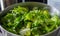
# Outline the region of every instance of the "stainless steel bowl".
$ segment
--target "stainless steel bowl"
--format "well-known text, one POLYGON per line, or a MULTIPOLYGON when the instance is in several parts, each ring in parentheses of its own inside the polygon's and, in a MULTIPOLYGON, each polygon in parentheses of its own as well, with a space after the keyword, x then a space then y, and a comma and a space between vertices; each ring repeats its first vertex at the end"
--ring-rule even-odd
MULTIPOLYGON (((60 18, 60 14, 58 10, 52 6, 41 3, 35 2, 26 2, 24 3, 18 3, 8 7, 3 11, 0 13, 0 18, 4 17, 6 14, 6 12, 7 14, 9 10, 13 9, 13 8, 18 6, 27 7, 31 10, 33 7, 38 7, 42 9, 43 8, 49 10, 50 13, 52 17, 53 17, 56 12, 57 14, 60 18)), ((57 32, 59 28, 59 27, 53 31, 43 35, 41 36, 57 36, 55 35, 59 32, 57 32)), ((2 29, 6 32, 10 34, 12 36, 22 36, 20 35, 14 34, 6 30, 2 27, 2 23, 1 25, 2 29)), ((0 23, 1 23, 1 22, 0 21, 0 23)))

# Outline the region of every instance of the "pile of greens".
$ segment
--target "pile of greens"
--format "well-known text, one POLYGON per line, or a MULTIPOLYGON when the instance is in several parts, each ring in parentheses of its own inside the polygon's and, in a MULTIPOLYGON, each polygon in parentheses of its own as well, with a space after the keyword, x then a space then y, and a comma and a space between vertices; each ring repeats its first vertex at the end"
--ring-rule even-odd
POLYGON ((24 7, 19 6, 17 8, 16 6, 13 10, 9 10, 11 11, 5 15, 1 20, 1 22, 3 25, 2 26, 7 30, 10 32, 20 35, 22 34, 20 32, 27 29, 27 30, 24 34, 24 36, 39 36, 50 32, 57 28, 60 24, 60 20, 58 16, 56 15, 55 15, 52 17, 49 12, 48 10, 44 9, 42 10, 35 7, 31 10, 27 10, 29 9, 24 7), (28 31, 28 29, 29 29, 29 30, 28 31))

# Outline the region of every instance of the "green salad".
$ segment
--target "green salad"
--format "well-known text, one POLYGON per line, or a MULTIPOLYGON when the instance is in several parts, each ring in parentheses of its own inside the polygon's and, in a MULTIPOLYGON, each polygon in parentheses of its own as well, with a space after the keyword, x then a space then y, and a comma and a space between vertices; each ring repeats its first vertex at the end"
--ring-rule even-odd
POLYGON ((7 13, 1 20, 1 22, 3 25, 2 24, 3 28, 4 28, 8 31, 18 35, 22 35, 23 33, 23 36, 39 36, 50 32, 57 28, 58 28, 58 27, 60 24, 60 20, 58 16, 56 15, 53 16, 53 18, 50 14, 48 10, 44 9, 42 10, 35 7, 31 10, 27 10, 29 9, 24 7, 19 6, 17 7, 13 8, 15 9, 9 10, 11 11, 7 13))

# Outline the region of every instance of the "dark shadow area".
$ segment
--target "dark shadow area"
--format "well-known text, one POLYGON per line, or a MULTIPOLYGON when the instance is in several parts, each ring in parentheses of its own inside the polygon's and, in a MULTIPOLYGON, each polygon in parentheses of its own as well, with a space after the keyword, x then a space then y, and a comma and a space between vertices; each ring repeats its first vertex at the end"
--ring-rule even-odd
POLYGON ((22 0, 18 0, 18 3, 22 2, 22 0))
MULTIPOLYGON (((47 0, 25 0, 25 2, 39 2, 47 4, 47 0)), ((22 2, 22 0, 18 0, 18 3, 22 2)))
POLYGON ((1 10, 1 4, 0 6, 0 12, 1 10))
POLYGON ((24 0, 27 2, 37 2, 46 3, 47 5, 47 0, 24 0))
POLYGON ((27 1, 32 2, 43 2, 43 0, 25 0, 27 3, 27 1))

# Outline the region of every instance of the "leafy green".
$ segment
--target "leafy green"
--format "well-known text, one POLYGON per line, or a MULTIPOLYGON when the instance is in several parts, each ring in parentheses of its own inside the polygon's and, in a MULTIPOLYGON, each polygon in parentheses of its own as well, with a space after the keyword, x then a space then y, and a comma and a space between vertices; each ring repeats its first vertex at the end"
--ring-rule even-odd
POLYGON ((28 31, 24 31, 26 32, 22 35, 27 36, 39 36, 50 32, 57 28, 59 25, 60 27, 60 20, 58 16, 56 15, 55 15, 52 17, 49 12, 50 11, 43 9, 45 10, 41 10, 36 7, 35 9, 35 7, 31 10, 29 11, 27 8, 18 6, 19 7, 15 7, 12 11, 11 9, 9 14, 8 12, 1 20, 1 22, 4 24, 2 26, 7 30, 11 32, 16 34, 21 35, 20 31, 21 33, 21 30, 27 29, 26 28, 31 30, 28 31))

